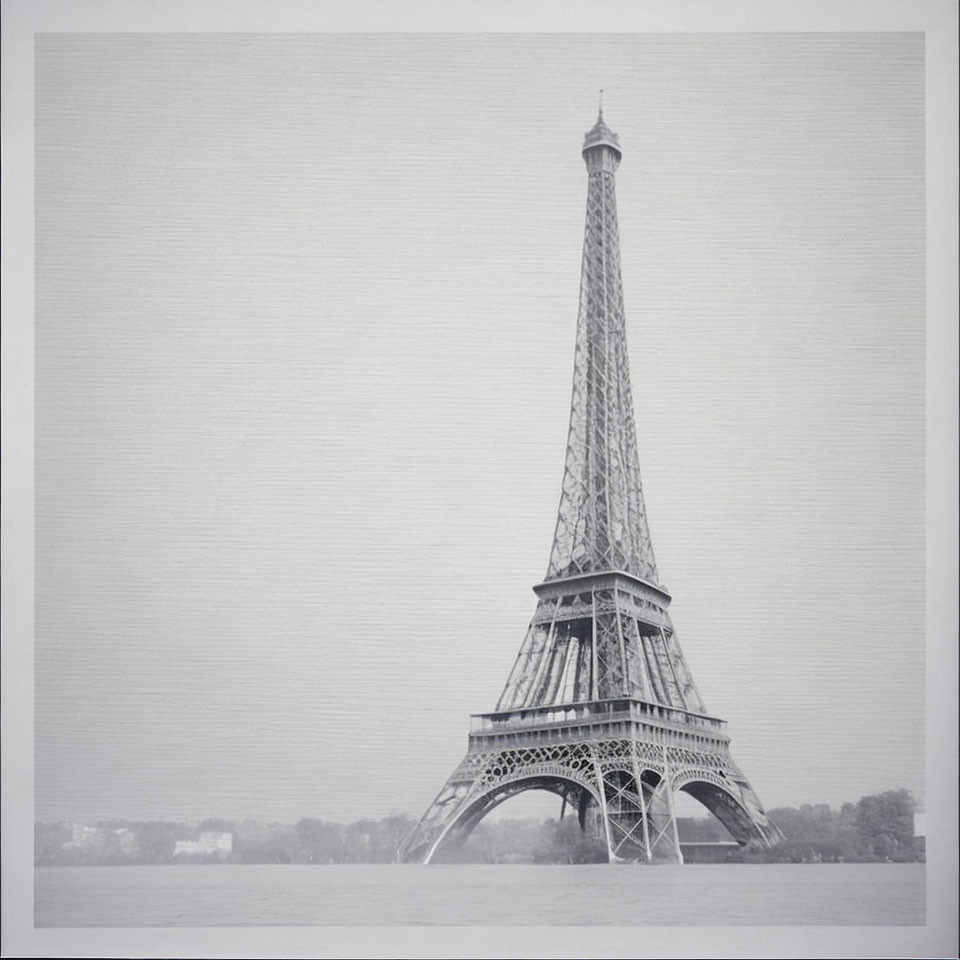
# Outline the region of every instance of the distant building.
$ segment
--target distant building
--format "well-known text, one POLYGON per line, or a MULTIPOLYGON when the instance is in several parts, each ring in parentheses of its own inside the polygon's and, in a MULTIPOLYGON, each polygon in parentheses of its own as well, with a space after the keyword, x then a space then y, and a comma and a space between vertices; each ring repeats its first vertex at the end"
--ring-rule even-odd
POLYGON ((114 832, 119 844, 121 853, 125 855, 132 855, 136 853, 138 846, 137 837, 132 831, 126 828, 122 828, 115 831, 114 832))
POLYGON ((205 831, 199 835, 197 840, 177 840, 173 854, 174 858, 180 855, 197 856, 215 855, 225 860, 232 853, 233 837, 232 832, 225 832, 205 831))
POLYGON ((913 815, 913 847, 915 851, 920 858, 925 860, 926 819, 925 810, 922 808, 915 808, 913 815))
POLYGON ((99 832, 98 828, 80 823, 71 823, 72 839, 68 845, 83 849, 90 849, 96 846, 99 832))
POLYGON ((113 829, 88 825, 78 822, 70 823, 72 838, 62 845, 62 849, 94 852, 101 856, 116 857, 131 857, 136 854, 138 847, 137 837, 132 831, 126 828, 113 829))
POLYGON ((925 838, 926 832, 926 821, 925 810, 921 808, 915 808, 913 814, 913 834, 915 838, 925 838))

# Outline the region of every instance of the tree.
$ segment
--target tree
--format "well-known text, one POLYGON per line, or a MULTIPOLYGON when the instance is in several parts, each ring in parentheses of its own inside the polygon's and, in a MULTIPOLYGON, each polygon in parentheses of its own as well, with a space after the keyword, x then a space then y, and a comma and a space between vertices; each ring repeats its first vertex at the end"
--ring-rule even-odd
POLYGON ((335 863, 342 861, 343 829, 340 824, 329 823, 313 818, 302 818, 294 828, 296 862, 313 863, 335 863))
POLYGON ((719 820, 712 815, 705 817, 677 817, 677 826, 680 842, 710 842, 727 841, 731 839, 730 834, 719 820))
POLYGON ((857 835, 863 849, 878 857, 891 860, 910 860, 915 858, 913 834, 913 820, 915 801, 911 793, 904 789, 864 797, 857 803, 855 822, 857 835))
POLYGON ((392 862, 396 857, 399 846, 402 841, 416 825, 416 821, 409 816, 400 814, 393 814, 378 823, 378 848, 388 855, 384 859, 392 862))
POLYGON ((171 823, 159 822, 147 822, 139 825, 135 828, 138 850, 138 862, 149 864, 167 863, 171 861, 176 844, 176 836, 180 825, 171 823))
POLYGON ((608 857, 605 845, 597 838, 591 836, 581 828, 576 817, 570 817, 560 820, 550 820, 544 826, 540 843, 534 853, 534 861, 544 863, 559 863, 574 864, 607 862, 608 857))
POLYGON ((276 823, 263 825, 250 821, 245 821, 239 825, 235 839, 241 841, 237 853, 244 863, 286 863, 297 862, 297 839, 294 827, 276 823))
POLYGON ((36 865, 40 865, 52 863, 54 858, 63 845, 72 839, 72 830, 63 823, 41 823, 37 822, 35 826, 35 835, 34 856, 36 865))

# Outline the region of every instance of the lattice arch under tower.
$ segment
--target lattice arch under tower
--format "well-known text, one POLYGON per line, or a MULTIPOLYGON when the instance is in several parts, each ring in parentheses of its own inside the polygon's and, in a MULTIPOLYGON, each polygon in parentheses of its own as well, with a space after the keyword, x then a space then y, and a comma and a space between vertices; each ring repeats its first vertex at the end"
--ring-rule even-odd
POLYGON ((570 421, 557 522, 546 578, 533 588, 539 601, 495 712, 472 716, 466 755, 399 850, 400 860, 430 862, 442 848, 460 843, 490 810, 516 794, 533 789, 553 791, 577 812, 583 827, 591 819, 597 824, 610 860, 682 860, 674 804, 676 792, 685 790, 709 809, 740 844, 772 845, 782 838, 731 756, 725 722, 708 714, 681 650, 667 609, 672 598, 659 581, 643 498, 627 349, 614 178, 622 157, 619 139, 605 124, 601 111, 581 150, 589 174, 570 421))

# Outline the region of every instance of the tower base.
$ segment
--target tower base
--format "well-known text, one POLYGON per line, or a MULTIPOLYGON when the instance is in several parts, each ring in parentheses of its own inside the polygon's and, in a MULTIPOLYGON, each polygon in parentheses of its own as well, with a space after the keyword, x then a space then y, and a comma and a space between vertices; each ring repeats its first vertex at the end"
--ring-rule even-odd
POLYGON ((684 862, 676 826, 675 794, 683 789, 714 814, 738 843, 771 846, 783 837, 768 819, 750 785, 728 753, 725 738, 701 737, 703 718, 691 715, 686 724, 677 723, 676 710, 657 717, 657 706, 636 701, 603 701, 573 705, 574 716, 547 721, 544 710, 475 716, 478 729, 471 733, 469 751, 422 818, 399 847, 400 861, 430 863, 441 850, 461 844, 493 808, 521 792, 536 789, 554 792, 577 812, 584 827, 590 810, 595 810, 599 832, 610 862, 645 861, 684 862))

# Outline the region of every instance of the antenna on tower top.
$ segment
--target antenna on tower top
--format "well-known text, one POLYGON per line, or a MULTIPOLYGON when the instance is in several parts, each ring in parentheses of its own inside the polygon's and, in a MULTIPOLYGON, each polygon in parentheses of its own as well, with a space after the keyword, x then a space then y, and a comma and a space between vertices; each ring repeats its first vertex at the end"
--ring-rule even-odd
POLYGON ((598 115, 600 120, 604 119, 603 118, 603 88, 600 88, 599 93, 599 111, 598 115))

